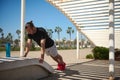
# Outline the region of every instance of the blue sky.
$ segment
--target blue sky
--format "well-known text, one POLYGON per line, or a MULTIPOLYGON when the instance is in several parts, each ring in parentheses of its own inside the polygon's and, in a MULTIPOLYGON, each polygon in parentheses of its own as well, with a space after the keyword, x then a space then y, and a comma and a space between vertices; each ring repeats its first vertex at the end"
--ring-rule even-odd
MULTIPOLYGON (((54 30, 56 26, 60 26, 62 28, 62 32, 60 34, 62 40, 63 37, 67 37, 65 38, 69 39, 69 35, 66 32, 66 31, 68 27, 72 27, 74 30, 75 31, 73 35, 72 33, 72 39, 75 39, 76 35, 76 29, 74 25, 68 20, 66 16, 63 15, 63 14, 50 4, 44 0, 26 0, 26 7, 25 18, 25 22, 27 22, 31 20, 33 20, 33 21, 35 25, 35 26, 42 27, 49 29, 53 29, 54 30)), ((20 10, 21 6, 21 0, 0 0, 0 28, 2 28, 5 35, 5 36, 10 32, 14 38, 15 40, 17 37, 16 30, 19 29, 20 29, 20 16, 21 8, 20 10)), ((57 38, 57 33, 54 32, 53 35, 53 39, 57 39, 58 37, 57 38)))

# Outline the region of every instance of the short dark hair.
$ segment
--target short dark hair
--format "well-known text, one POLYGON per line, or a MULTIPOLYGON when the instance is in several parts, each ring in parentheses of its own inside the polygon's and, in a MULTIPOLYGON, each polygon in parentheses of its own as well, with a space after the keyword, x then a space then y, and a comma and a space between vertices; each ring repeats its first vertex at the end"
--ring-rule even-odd
POLYGON ((27 22, 25 26, 25 28, 26 30, 29 24, 29 27, 32 27, 30 28, 34 27, 33 21, 29 21, 31 22, 27 22))

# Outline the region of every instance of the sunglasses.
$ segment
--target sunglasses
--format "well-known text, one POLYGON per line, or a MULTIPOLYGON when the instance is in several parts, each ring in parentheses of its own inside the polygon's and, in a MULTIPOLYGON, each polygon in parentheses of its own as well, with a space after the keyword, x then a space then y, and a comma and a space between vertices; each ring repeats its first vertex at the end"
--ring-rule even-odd
POLYGON ((29 28, 27 27, 29 26, 25 26, 25 29, 29 28))

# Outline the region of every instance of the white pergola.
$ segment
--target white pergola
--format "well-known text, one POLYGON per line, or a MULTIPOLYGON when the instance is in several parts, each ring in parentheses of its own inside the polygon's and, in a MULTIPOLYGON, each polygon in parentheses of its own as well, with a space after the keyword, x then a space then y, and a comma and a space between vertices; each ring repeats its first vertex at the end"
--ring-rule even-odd
MULTIPOLYGON (((109 66, 109 70, 110 78, 114 78, 114 49, 116 48, 120 48, 120 42, 117 41, 120 41, 120 0, 47 0, 47 1, 61 11, 75 26, 77 30, 77 58, 79 58, 79 32, 85 35, 91 42, 92 43, 96 46, 100 46, 109 47, 109 62, 110 62, 109 66)), ((21 45, 20 56, 23 56, 24 50, 24 22, 25 4, 25 0, 21 0, 21 45)))

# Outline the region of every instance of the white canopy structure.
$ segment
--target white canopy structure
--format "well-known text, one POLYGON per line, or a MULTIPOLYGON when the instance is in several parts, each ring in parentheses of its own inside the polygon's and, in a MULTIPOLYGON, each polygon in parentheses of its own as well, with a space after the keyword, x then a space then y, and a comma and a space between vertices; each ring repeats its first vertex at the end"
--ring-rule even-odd
MULTIPOLYGON (((109 0, 46 0, 58 9, 74 24, 78 31, 82 33, 96 46, 100 46, 109 47, 109 0)), ((115 4, 114 8, 115 12, 115 26, 114 24, 115 28, 115 48, 120 48, 120 0, 115 0, 115 4)))

